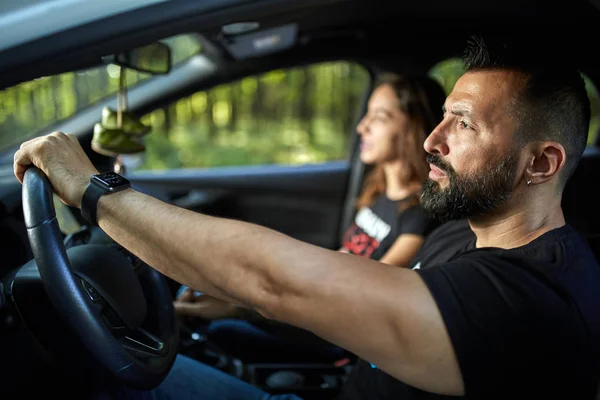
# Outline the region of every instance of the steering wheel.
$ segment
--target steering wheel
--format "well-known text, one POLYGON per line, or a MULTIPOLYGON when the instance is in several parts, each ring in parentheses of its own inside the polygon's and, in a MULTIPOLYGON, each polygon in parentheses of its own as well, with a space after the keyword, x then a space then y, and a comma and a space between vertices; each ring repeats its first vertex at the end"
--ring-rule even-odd
POLYGON ((37 167, 31 167, 25 172, 22 191, 24 217, 28 235, 35 263, 41 279, 48 298, 89 352, 92 357, 123 383, 131 387, 144 390, 155 388, 165 379, 176 357, 179 337, 172 300, 169 289, 163 276, 150 267, 133 269, 130 252, 119 250, 116 246, 96 245, 81 245, 66 250, 55 212, 51 184, 45 175, 37 167))

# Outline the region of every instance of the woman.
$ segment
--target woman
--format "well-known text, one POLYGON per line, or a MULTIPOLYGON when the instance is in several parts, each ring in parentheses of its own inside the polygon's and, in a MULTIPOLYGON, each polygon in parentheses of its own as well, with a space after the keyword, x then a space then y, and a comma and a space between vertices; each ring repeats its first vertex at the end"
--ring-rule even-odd
POLYGON ((428 135, 442 118, 442 108, 445 97, 444 91, 439 84, 428 77, 390 74, 381 75, 369 100, 368 111, 358 125, 357 130, 361 138, 360 159, 372 168, 365 181, 365 185, 357 203, 358 210, 353 223, 344 236, 342 251, 375 259, 388 264, 406 267, 423 243, 424 237, 434 226, 423 213, 419 203, 421 186, 427 178, 429 169, 425 159, 423 144, 428 135))
MULTIPOLYGON (((378 77, 368 103, 368 111, 356 128, 361 138, 360 153, 361 161, 372 168, 366 177, 363 189, 357 201, 357 211, 353 223, 345 233, 340 251, 370 258, 400 267, 407 267, 410 261, 417 253, 429 231, 434 228, 434 224, 424 215, 419 203, 421 186, 427 178, 429 170, 423 146, 425 139, 441 119, 445 93, 438 83, 427 76, 386 73, 378 77)), ((343 351, 321 340, 310 333, 282 324, 267 321, 258 314, 184 288, 179 293, 175 302, 176 312, 183 317, 198 317, 212 321, 207 332, 209 339, 235 356, 247 362, 311 361, 311 357, 337 359, 344 355, 343 351)))

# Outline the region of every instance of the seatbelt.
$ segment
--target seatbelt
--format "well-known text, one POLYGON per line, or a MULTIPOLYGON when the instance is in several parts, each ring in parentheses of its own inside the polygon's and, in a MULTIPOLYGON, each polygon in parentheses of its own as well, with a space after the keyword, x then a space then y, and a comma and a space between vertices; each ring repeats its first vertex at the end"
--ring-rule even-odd
POLYGON ((341 237, 352 222, 355 212, 355 201, 360 192, 364 170, 364 165, 357 155, 355 160, 353 156, 353 159, 350 170, 350 174, 348 184, 348 188, 344 202, 344 206, 338 235, 341 244, 341 237))
POLYGON ((355 212, 355 202, 360 192, 365 166, 360 159, 359 155, 360 151, 360 140, 356 131, 356 127, 367 110, 368 102, 372 89, 373 82, 372 82, 364 96, 359 110, 358 118, 354 121, 353 130, 350 142, 350 172, 347 187, 338 233, 338 244, 342 243, 342 236, 351 223, 355 212))

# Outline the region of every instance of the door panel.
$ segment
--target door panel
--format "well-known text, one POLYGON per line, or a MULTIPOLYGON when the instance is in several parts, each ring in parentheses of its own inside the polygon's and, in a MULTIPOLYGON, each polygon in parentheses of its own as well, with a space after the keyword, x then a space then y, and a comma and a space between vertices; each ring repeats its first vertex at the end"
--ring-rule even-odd
POLYGON ((128 177, 134 188, 159 198, 165 201, 197 212, 251 222, 268 227, 306 242, 332 249, 339 247, 339 225, 345 197, 350 166, 345 160, 317 165, 289 166, 233 167, 201 170, 176 170, 162 173, 138 172, 128 177))

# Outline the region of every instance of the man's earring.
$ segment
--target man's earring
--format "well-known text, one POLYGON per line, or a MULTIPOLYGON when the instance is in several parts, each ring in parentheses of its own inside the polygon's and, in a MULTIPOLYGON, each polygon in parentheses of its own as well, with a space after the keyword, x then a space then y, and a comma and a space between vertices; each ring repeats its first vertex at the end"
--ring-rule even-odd
POLYGON ((531 179, 530 179, 526 181, 527 186, 529 186, 531 183, 531 179))

